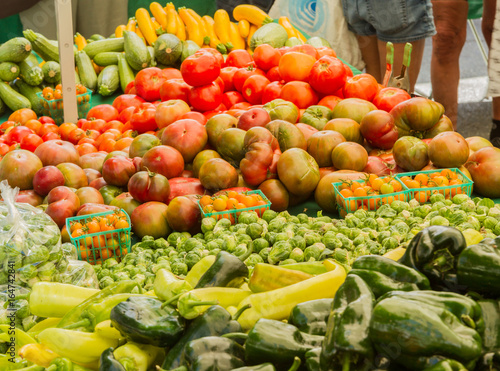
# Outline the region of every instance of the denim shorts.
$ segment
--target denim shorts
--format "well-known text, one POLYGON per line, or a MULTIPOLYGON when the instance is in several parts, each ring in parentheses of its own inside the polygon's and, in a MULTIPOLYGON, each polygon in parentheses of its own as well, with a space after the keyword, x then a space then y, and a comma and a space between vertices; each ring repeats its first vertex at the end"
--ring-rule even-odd
POLYGON ((431 0, 342 0, 343 10, 349 29, 357 35, 366 36, 376 35, 379 40, 386 42, 401 43, 414 41, 433 36, 436 32, 433 19, 431 0))

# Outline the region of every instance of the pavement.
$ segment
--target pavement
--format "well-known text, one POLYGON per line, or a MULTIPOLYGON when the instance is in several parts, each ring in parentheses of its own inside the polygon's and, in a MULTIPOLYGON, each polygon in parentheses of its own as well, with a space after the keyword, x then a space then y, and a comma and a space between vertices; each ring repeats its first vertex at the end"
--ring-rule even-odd
MULTIPOLYGON (((473 33, 471 28, 468 24, 466 42, 460 56, 460 72, 458 118, 457 131, 465 137, 474 136, 480 136, 488 138, 492 126, 491 115, 491 98, 486 97, 488 83, 487 66, 481 54, 473 33)), ((418 94, 429 96, 432 91, 430 80, 430 65, 432 46, 432 39, 427 39, 424 51, 424 55, 421 68, 415 89, 418 94)), ((477 19, 473 21, 483 45, 487 53, 487 47, 481 32, 481 20, 477 19)))

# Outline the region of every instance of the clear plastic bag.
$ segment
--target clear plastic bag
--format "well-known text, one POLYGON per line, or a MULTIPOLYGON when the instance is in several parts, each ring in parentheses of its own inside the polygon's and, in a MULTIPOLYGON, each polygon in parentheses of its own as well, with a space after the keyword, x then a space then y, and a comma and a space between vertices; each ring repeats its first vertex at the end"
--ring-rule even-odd
POLYGON ((71 284, 82 287, 89 288, 99 289, 99 282, 95 271, 92 265, 85 261, 76 260, 68 259, 68 263, 65 271, 59 274, 58 274, 56 278, 57 282, 71 284))

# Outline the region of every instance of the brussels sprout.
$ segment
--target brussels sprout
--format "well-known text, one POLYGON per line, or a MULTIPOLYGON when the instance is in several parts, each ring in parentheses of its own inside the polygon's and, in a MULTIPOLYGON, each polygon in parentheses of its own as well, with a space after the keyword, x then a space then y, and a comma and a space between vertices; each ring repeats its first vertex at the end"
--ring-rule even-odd
POLYGON ((391 226, 389 230, 394 232, 398 232, 400 235, 404 235, 408 233, 410 229, 410 228, 406 223, 402 222, 399 222, 391 226))
POLYGON ((38 275, 38 271, 36 266, 34 265, 25 265, 18 270, 19 278, 22 282, 27 282, 38 275))
POLYGON ((152 248, 155 249, 161 249, 169 247, 169 245, 168 241, 163 238, 158 238, 160 239, 155 240, 152 248))
POLYGON ((38 273, 38 277, 39 277, 41 281, 52 281, 53 277, 56 273, 56 266, 54 262, 48 261, 37 266, 38 273))
POLYGON ((449 221, 445 218, 441 216, 434 216, 430 221, 430 225, 435 225, 448 226, 450 225, 449 221))
POLYGON ((352 228, 359 227, 362 225, 362 221, 358 218, 352 214, 348 214, 345 218, 346 225, 348 228, 352 228))
MULTIPOLYGON (((115 258, 108 258, 102 263, 102 267, 105 268, 109 269, 119 264, 115 258)), ((136 255, 133 253, 129 253, 124 257, 124 261, 129 255, 133 256, 135 258, 136 255)))
POLYGON ((210 217, 206 217, 202 219, 201 224, 201 231, 206 234, 208 232, 212 232, 214 229, 217 222, 215 218, 210 217))
POLYGON ((398 200, 394 200, 390 205, 390 207, 396 211, 398 213, 402 212, 403 210, 407 210, 409 209, 409 205, 407 202, 398 200))
POLYGON ((460 224, 455 227, 456 228, 463 232, 464 231, 468 229, 473 230, 474 230, 473 225, 467 222, 465 222, 460 224))
POLYGON ((254 240, 253 240, 252 244, 253 246, 253 250, 255 253, 259 253, 262 249, 269 247, 269 243, 266 239, 262 238, 258 238, 254 240))
POLYGON ((494 207, 489 209, 488 216, 496 218, 498 220, 500 220, 500 207, 497 207, 497 205, 494 207))
POLYGON ((218 249, 210 250, 208 254, 208 255, 212 255, 216 256, 220 251, 222 251, 221 249, 217 248, 218 249))
POLYGON ((264 233, 263 237, 267 240, 270 245, 273 245, 276 240, 276 232, 268 232, 264 233))
POLYGON ((309 216, 305 213, 301 213, 297 215, 297 219, 298 218, 300 223, 303 223, 308 224, 310 219, 309 216))
POLYGON ((222 244, 222 240, 220 239, 215 239, 207 243, 206 248, 210 251, 220 248, 220 247, 222 244))
POLYGON ((477 206, 484 206, 488 208, 493 208, 495 205, 494 201, 489 198, 481 198, 483 199, 478 199, 477 206))
POLYGON ((393 237, 387 237, 389 238, 385 238, 381 243, 381 246, 385 248, 387 250, 391 250, 397 248, 399 245, 399 243, 397 239, 393 237))
POLYGON ((388 227, 390 223, 391 219, 381 217, 377 217, 376 220, 378 226, 377 229, 379 232, 382 231, 388 227))
POLYGON ((272 210, 266 210, 262 215, 262 219, 266 221, 268 223, 274 219, 278 215, 277 212, 276 212, 272 210))
POLYGON ((114 281, 119 281, 128 280, 131 278, 129 274, 127 272, 123 271, 115 273, 112 273, 111 278, 113 278, 114 281))
POLYGON ((311 228, 313 230, 317 231, 322 229, 327 223, 326 223, 322 221, 316 221, 312 223, 311 228))
POLYGON ((493 233, 498 236, 500 235, 500 222, 499 223, 498 222, 493 230, 493 233))
POLYGON ((247 266, 252 267, 259 263, 264 263, 264 261, 262 257, 258 254, 254 253, 250 255, 244 262, 247 266))
POLYGON ((354 246, 351 240, 344 235, 339 233, 336 237, 339 239, 342 244, 342 248, 346 249, 351 250, 355 247, 354 246))
POLYGON ((362 244, 357 246, 356 247, 353 251, 353 257, 356 258, 362 256, 371 254, 366 244, 362 244))
POLYGON ((397 211, 392 208, 391 207, 391 206, 387 204, 383 204, 377 209, 376 214, 378 217, 389 218, 393 218, 397 215, 397 211))
POLYGON ((236 244, 236 239, 234 235, 226 234, 222 236, 222 245, 219 247, 223 250, 232 253, 236 247, 237 243, 236 244))
POLYGON ((429 221, 433 218, 437 216, 439 216, 439 211, 431 211, 424 219, 424 221, 429 221))
POLYGON ((24 257, 23 261, 23 265, 36 264, 34 263, 39 264, 48 261, 49 257, 49 250, 44 246, 33 246, 34 248, 30 250, 28 254, 24 257))
POLYGON ((272 247, 270 251, 267 259, 270 264, 275 264, 279 262, 288 258, 292 250, 292 248, 290 244, 286 241, 277 241, 272 247))
POLYGON ((339 233, 340 233, 346 236, 350 234, 350 228, 349 228, 346 226, 342 226, 340 227, 339 228, 339 233))
POLYGON ((108 276, 106 276, 99 280, 99 285, 100 289, 102 289, 114 283, 115 282, 112 277, 108 276))
POLYGON ((352 240, 354 246, 361 245, 359 244, 365 243, 366 239, 365 235, 361 234, 360 234, 352 240))
POLYGON ((300 223, 300 221, 297 216, 292 215, 291 216, 287 218, 287 222, 289 223, 298 224, 300 223))
POLYGON ((297 262, 303 262, 304 260, 304 254, 303 250, 298 247, 294 247, 289 256, 290 259, 294 259, 297 262))
POLYGON ((416 208, 420 206, 420 202, 413 198, 408 202, 409 208, 410 210, 414 210, 416 208))
POLYGON ((287 223, 286 218, 278 216, 279 217, 274 218, 270 223, 269 221, 268 230, 271 232, 281 232, 287 223))
POLYGON ((185 263, 188 267, 189 271, 201 258, 200 255, 197 254, 192 251, 187 253, 185 259, 185 263))
POLYGON ((377 229, 378 225, 375 219, 371 217, 370 218, 366 218, 363 222, 363 226, 367 228, 369 228, 375 230, 377 229))
POLYGON ((169 262, 167 261, 162 261, 158 263, 151 266, 151 271, 152 273, 156 273, 161 269, 165 269, 169 271, 171 270, 171 266, 169 262))
POLYGON ((469 199, 464 202, 460 204, 460 209, 465 211, 466 212, 471 212, 475 211, 476 207, 475 203, 471 200, 469 199))
POLYGON ((429 199, 432 204, 436 203, 437 202, 443 202, 443 204, 445 200, 445 196, 443 194, 439 193, 435 192, 437 193, 433 193, 429 199))
POLYGON ((310 232, 306 232, 304 235, 306 246, 310 246, 316 243, 321 241, 321 237, 319 233, 311 231, 310 232))
POLYGON ((180 262, 176 262, 172 264, 171 269, 172 273, 179 276, 184 276, 186 275, 188 271, 188 267, 186 263, 180 262))
POLYGON ((303 251, 306 247, 306 241, 304 237, 299 235, 294 235, 289 241, 289 242, 293 249, 294 248, 299 248, 303 251))
POLYGON ((352 215, 356 217, 357 218, 362 220, 367 218, 367 211, 362 209, 357 209, 352 215))
POLYGON ((241 213, 238 218, 238 223, 252 224, 257 222, 259 218, 256 212, 252 211, 249 211, 245 212, 241 212, 241 213))
POLYGON ((488 216, 484 219, 483 224, 484 227, 492 230, 496 228, 495 227, 499 222, 496 218, 489 216, 488 216))
POLYGON ((295 264, 298 262, 293 259, 289 258, 279 262, 279 265, 286 265, 295 264))
POLYGON ((198 239, 193 238, 189 238, 179 243, 177 247, 178 251, 184 251, 189 252, 196 248, 201 247, 202 249, 203 245, 202 242, 198 239))
POLYGON ((236 239, 236 243, 239 244, 241 243, 248 244, 252 242, 252 238, 249 235, 245 234, 237 234, 235 235, 236 239))
POLYGON ((321 254, 325 249, 325 245, 319 242, 307 247, 304 251, 304 261, 319 260, 321 254))
POLYGON ((287 235, 288 234, 284 232, 280 232, 275 234, 275 242, 280 241, 286 241, 291 238, 287 235))
POLYGON ((342 247, 342 243, 337 237, 333 236, 334 237, 329 237, 323 236, 323 237, 321 240, 321 241, 328 249, 335 250, 336 248, 340 248, 342 247))
POLYGON ((240 257, 244 256, 248 251, 247 245, 243 243, 242 244, 238 244, 235 249, 233 253, 235 256, 240 257))
POLYGON ((271 250, 271 247, 265 247, 267 248, 263 248, 259 253, 259 254, 264 261, 268 261, 268 257, 271 250))
POLYGON ((347 250, 339 248, 336 248, 334 251, 333 255, 333 259, 343 264, 348 264, 349 262, 349 254, 347 250))
POLYGON ((172 232, 167 238, 168 243, 175 248, 177 248, 183 241, 187 239, 179 232, 172 232))
POLYGON ((461 210, 454 210, 454 212, 449 216, 448 220, 449 220, 451 225, 457 225, 465 222, 468 218, 468 217, 465 211, 461 210))

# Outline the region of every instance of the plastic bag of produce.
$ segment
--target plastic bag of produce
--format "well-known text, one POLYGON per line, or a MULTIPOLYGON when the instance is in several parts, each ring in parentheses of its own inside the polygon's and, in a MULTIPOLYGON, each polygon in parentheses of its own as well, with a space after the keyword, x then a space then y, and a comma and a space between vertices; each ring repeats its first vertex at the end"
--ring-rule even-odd
POLYGON ((35 282, 44 281, 55 281, 55 276, 61 271, 66 270, 67 260, 64 256, 61 246, 61 235, 58 227, 49 216, 39 209, 35 208, 28 204, 14 202, 19 190, 16 186, 13 190, 4 179, 0 184, 0 190, 3 200, 0 205, 0 285, 7 284, 31 287, 35 282))
POLYGON ((28 298, 30 289, 15 285, 10 285, 6 284, 4 285, 0 285, 0 325, 8 325, 9 327, 14 323, 16 327, 27 331, 36 324, 36 322, 40 319, 30 313, 28 298))
POLYGON ((99 289, 99 281, 97 277, 96 273, 92 265, 85 261, 76 260, 72 259, 68 259, 67 262, 66 270, 58 274, 57 275, 55 281, 62 283, 71 284, 82 287, 89 288, 99 289))

